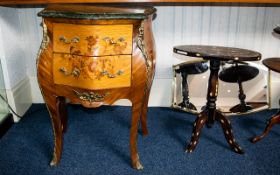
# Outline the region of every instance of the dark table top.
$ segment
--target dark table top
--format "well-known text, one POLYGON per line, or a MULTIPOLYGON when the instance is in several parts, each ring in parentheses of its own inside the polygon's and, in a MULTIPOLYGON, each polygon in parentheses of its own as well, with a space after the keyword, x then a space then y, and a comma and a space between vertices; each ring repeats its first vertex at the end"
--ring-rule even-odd
POLYGON ((280 59, 279 57, 277 58, 268 58, 263 60, 263 64, 267 67, 272 70, 280 73, 280 59))
POLYGON ((227 61, 231 60, 240 61, 256 61, 261 59, 261 55, 260 53, 255 51, 237 48, 227 47, 218 46, 198 45, 182 45, 178 46, 175 46, 173 49, 174 53, 194 57, 201 57, 205 59, 213 59, 227 61))

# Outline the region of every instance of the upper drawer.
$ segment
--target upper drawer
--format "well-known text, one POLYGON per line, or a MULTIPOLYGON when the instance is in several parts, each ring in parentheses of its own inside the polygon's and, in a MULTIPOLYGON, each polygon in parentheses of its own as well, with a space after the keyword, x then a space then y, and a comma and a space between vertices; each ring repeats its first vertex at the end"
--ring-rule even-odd
POLYGON ((133 25, 81 25, 58 23, 53 23, 53 46, 54 52, 63 53, 69 53, 78 55, 95 56, 117 55, 122 54, 132 54, 132 39, 133 25))

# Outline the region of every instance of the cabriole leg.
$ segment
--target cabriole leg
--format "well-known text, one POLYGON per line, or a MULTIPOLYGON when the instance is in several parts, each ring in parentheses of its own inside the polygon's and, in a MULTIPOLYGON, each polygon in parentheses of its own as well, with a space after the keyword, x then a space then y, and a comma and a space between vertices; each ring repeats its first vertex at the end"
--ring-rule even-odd
POLYGON ((189 152, 190 153, 195 150, 196 147, 198 143, 201 132, 202 129, 204 125, 207 120, 207 113, 206 111, 202 111, 198 116, 194 124, 193 129, 191 140, 191 141, 187 147, 186 152, 189 152))
POLYGON ((262 134, 251 139, 251 142, 255 143, 259 141, 265 137, 269 132, 272 129, 273 125, 278 124, 280 123, 280 111, 278 111, 277 114, 276 114, 272 117, 270 118, 266 127, 262 134))
POLYGON ((137 144, 138 128, 138 124, 139 124, 142 107, 142 98, 139 98, 139 100, 136 100, 132 102, 132 117, 130 133, 130 149, 131 155, 132 167, 138 170, 144 169, 140 162, 137 148, 137 144))
POLYGON ((67 130, 67 121, 68 123, 67 105, 65 97, 57 97, 56 101, 56 105, 57 109, 59 112, 60 120, 61 118, 62 131, 64 134, 67 130))
POLYGON ((244 152, 240 146, 238 144, 234 138, 233 134, 232 127, 229 120, 219 111, 216 111, 216 120, 221 124, 224 134, 225 137, 228 143, 232 149, 233 150, 237 153, 241 154, 245 153, 244 152))

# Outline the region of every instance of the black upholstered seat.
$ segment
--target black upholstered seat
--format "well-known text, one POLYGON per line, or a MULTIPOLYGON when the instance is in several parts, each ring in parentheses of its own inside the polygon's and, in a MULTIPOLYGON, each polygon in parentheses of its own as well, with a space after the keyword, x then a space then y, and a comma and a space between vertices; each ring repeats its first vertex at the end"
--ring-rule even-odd
POLYGON ((242 85, 243 82, 248 81, 254 78, 259 74, 259 70, 257 68, 247 65, 239 65, 237 62, 234 66, 227 68, 223 70, 219 73, 219 79, 225 82, 232 83, 238 83, 239 87, 239 94, 240 104, 237 105, 231 108, 230 111, 236 113, 245 112, 252 109, 252 107, 251 106, 246 104, 245 100, 246 96, 244 93, 242 85))
POLYGON ((238 83, 238 81, 244 82, 250 80, 254 78, 258 75, 259 71, 257 68, 247 65, 237 65, 239 66, 234 66, 227 68, 223 70, 219 73, 219 78, 223 81, 231 83, 238 83))

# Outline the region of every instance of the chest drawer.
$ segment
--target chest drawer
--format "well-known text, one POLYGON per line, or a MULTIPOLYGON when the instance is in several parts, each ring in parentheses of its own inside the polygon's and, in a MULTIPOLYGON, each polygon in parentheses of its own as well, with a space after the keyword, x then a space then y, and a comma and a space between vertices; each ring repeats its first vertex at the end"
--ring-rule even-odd
POLYGON ((86 89, 94 90, 103 89, 107 89, 123 87, 130 87, 131 83, 131 55, 106 56, 102 57, 91 57, 74 55, 66 54, 54 54, 53 61, 53 78, 55 84, 59 84, 86 89))
POLYGON ((78 55, 95 56, 120 55, 119 54, 132 54, 132 37, 133 25, 79 25, 59 23, 53 23, 53 48, 54 52, 59 53, 69 53, 78 55))

